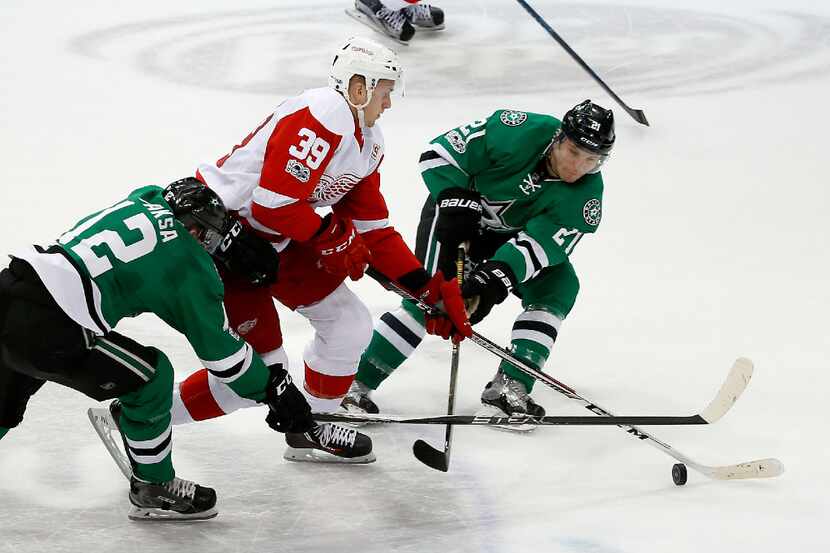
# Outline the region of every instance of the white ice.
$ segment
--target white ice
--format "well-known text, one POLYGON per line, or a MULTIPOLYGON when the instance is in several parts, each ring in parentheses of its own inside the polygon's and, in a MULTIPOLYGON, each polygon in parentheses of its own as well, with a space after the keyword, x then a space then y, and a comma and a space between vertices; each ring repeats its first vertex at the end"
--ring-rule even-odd
MULTIPOLYGON (((531 2, 631 106, 644 109, 653 126, 647 129, 630 120, 514 2, 444 0, 448 29, 398 49, 407 68, 406 93, 380 121, 388 141, 382 181, 394 223, 411 242, 425 191, 416 168, 421 148, 440 132, 505 107, 558 114, 588 96, 616 110, 618 144, 606 170, 605 214, 597 235, 584 239, 572 257, 582 284, 576 307, 565 324, 546 371, 617 414, 688 414, 705 406, 736 356, 755 360, 756 374, 745 395, 724 420, 711 427, 652 427, 653 433, 703 464, 728 464, 764 457, 780 457, 788 472, 772 480, 716 482, 690 471, 688 485, 676 488, 670 479, 671 458, 614 428, 543 428, 526 437, 462 426, 456 430, 450 473, 433 472, 411 456, 411 444, 421 437, 440 447, 444 428, 391 426, 372 430, 378 462, 349 468, 283 462, 284 441, 265 426, 261 409, 176 429, 174 461, 180 474, 218 489, 220 516, 208 523, 154 525, 128 522, 125 483, 87 422, 85 411, 93 402, 70 390, 49 384, 31 401, 25 422, 0 441, 0 552, 359 552, 778 553, 818 553, 830 550, 826 395, 830 377, 828 328, 827 159, 830 148, 830 6, 812 1, 633 0, 624 4, 531 2)), ((144 184, 162 184, 192 173, 197 162, 219 158, 259 123, 283 97, 323 84, 332 51, 348 34, 371 33, 342 13, 349 0, 66 2, 6 0, 0 4, 0 250, 52 240, 78 218, 144 184)), ((432 338, 374 396, 386 413, 439 414, 446 406, 449 346, 432 338)), ((184 340, 151 316, 124 322, 122 332, 168 351, 182 377, 198 366, 184 340)), ((472 413, 497 361, 470 343, 462 347, 457 412, 472 413)), ((284 335, 295 370, 311 332, 304 319, 282 309, 284 335)), ((483 334, 505 344, 519 305, 511 300, 480 326, 483 334)), ((378 317, 398 300, 366 278, 353 286, 378 317)), ((539 384, 533 394, 553 415, 588 412, 539 384)))

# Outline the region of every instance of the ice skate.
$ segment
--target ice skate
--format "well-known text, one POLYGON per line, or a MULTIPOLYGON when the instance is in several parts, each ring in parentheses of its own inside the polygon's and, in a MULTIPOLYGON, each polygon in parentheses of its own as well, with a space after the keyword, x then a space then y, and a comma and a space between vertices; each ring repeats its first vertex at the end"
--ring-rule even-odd
POLYGON ((384 35, 391 38, 404 45, 408 45, 415 32, 413 25, 410 21, 405 9, 397 10, 386 9, 379 0, 355 0, 355 8, 345 10, 348 15, 384 35))
MULTIPOLYGON (((521 415, 525 414, 538 417, 545 415, 545 409, 533 401, 530 397, 524 384, 519 381, 508 376, 499 370, 491 382, 486 385, 481 397, 482 407, 476 414, 482 416, 502 416, 521 415)), ((489 428, 525 433, 535 430, 536 425, 528 424, 526 425, 494 425, 489 428)))
POLYGON ((365 464, 373 462, 377 459, 372 451, 372 442, 370 438, 354 429, 331 423, 318 423, 311 431, 304 433, 286 433, 285 438, 288 446, 284 454, 285 460, 296 461, 332 463, 365 464))
POLYGON ((407 7, 403 10, 407 18, 410 22, 417 30, 432 31, 444 30, 444 13, 442 9, 428 4, 419 3, 407 7))
POLYGON ((126 479, 130 480, 133 475, 131 464, 125 452, 123 441, 123 437, 118 427, 117 421, 120 415, 120 403, 116 400, 110 403, 109 409, 99 408, 91 408, 87 411, 90 422, 109 453, 126 479))
MULTIPOLYGON (((379 408, 370 397, 371 391, 367 386, 355 380, 352 384, 348 392, 341 402, 341 411, 346 414, 355 415, 373 415, 379 413, 379 408)), ((360 427, 370 423, 356 422, 344 423, 354 427, 360 427)))
POLYGON ((132 520, 141 521, 194 521, 210 519, 217 516, 215 491, 211 488, 201 486, 193 482, 179 478, 163 483, 152 483, 143 481, 133 476, 130 481, 130 489, 129 498, 133 507, 127 516, 132 520))

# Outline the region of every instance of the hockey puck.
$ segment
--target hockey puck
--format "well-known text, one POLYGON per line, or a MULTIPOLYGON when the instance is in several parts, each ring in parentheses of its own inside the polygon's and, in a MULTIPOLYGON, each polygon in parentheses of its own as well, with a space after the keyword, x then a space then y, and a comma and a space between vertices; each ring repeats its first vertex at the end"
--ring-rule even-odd
POLYGON ((672 478, 675 485, 680 486, 686 484, 687 480, 687 469, 685 465, 681 463, 673 465, 671 473, 672 473, 672 478))

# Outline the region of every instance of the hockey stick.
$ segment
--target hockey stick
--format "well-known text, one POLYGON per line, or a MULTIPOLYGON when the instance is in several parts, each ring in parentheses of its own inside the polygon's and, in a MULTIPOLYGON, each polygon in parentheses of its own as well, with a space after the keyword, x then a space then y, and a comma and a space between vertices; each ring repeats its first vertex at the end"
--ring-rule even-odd
POLYGON ((554 31, 540 15, 524 0, 516 0, 548 33, 612 98, 637 122, 646 126, 650 126, 643 111, 638 109, 634 109, 628 106, 597 74, 564 40, 559 34, 554 31))
POLYGON ((399 424, 495 425, 531 425, 550 426, 571 425, 575 426, 642 425, 700 425, 713 424, 722 418, 737 399, 750 380, 753 370, 752 362, 745 358, 739 358, 733 365, 726 379, 709 405, 699 413, 687 416, 545 416, 537 417, 526 414, 507 416, 465 415, 445 415, 421 417, 395 416, 371 414, 314 414, 315 419, 327 422, 392 423, 399 424))
MULTIPOLYGON (((413 445, 413 454, 419 461, 432 468, 446 473, 449 466, 453 424, 446 423, 445 438, 443 451, 436 449, 423 440, 419 439, 413 445)), ((452 416, 454 412, 454 403, 459 361, 460 343, 453 343, 452 351, 447 414, 452 416)), ((466 256, 465 244, 458 247, 456 263, 456 277, 460 287, 462 283, 464 267, 466 256)))
MULTIPOLYGON (((710 478, 722 480, 733 479, 774 477, 783 473, 783 465, 779 460, 771 458, 724 466, 709 466, 698 463, 659 439, 641 430, 632 424, 619 425, 635 438, 643 440, 679 461, 683 465, 675 465, 673 474, 676 483, 685 483, 685 464, 710 478), (674 471, 681 473, 683 477, 674 475, 674 471)), ((587 409, 599 415, 607 417, 613 416, 610 412, 580 395, 575 390, 516 358, 509 352, 474 331, 471 341, 510 363, 515 367, 569 398, 580 403, 587 409)), ((742 367, 749 365, 749 370, 731 371, 725 385, 728 393, 719 393, 704 411, 705 420, 717 420, 732 406, 745 387, 751 375, 751 361, 738 359, 735 363, 742 367), (747 377, 734 378, 735 374, 747 377)), ((387 289, 394 292, 403 298, 414 302, 421 310, 428 312, 437 308, 428 305, 405 290, 371 267, 367 273, 387 289)))

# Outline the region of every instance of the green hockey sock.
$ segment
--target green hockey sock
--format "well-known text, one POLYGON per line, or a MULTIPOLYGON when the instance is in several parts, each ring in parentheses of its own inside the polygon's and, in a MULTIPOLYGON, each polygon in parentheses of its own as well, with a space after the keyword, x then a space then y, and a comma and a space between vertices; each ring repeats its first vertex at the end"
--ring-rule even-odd
POLYGON ((175 475, 172 463, 172 432, 170 411, 172 403, 173 370, 168 359, 163 353, 159 352, 154 377, 135 391, 119 397, 122 407, 120 427, 125 439, 128 456, 133 464, 135 474, 138 478, 150 482, 166 482, 173 479, 175 475))
POLYGON ((4 427, 0 427, 0 439, 1 439, 8 433, 9 429, 4 427))
POLYGON ((374 390, 402 364, 407 358, 379 333, 375 331, 369 346, 360 359, 356 380, 374 390))
POLYGON ((376 324, 370 344, 361 357, 356 377, 357 381, 374 390, 404 362, 416 349, 426 334, 422 312, 412 302, 403 302, 400 308, 391 312, 384 313, 376 324))
MULTIPOLYGON (((550 353, 549 349, 535 341, 520 339, 514 339, 511 343, 511 351, 514 356, 528 364, 532 367, 538 369, 544 366, 550 353)), ((499 367, 500 370, 510 377, 518 380, 523 383, 530 393, 536 380, 531 376, 526 374, 506 361, 502 361, 499 367)))

